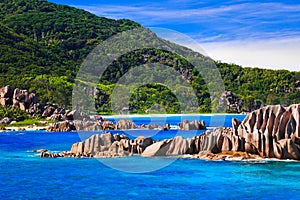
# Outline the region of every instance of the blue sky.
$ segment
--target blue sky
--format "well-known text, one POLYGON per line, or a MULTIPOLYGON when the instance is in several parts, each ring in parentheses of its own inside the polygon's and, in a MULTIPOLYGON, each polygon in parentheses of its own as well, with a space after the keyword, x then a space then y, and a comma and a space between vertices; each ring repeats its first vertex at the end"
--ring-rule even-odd
POLYGON ((52 2, 70 5, 79 8, 87 10, 97 15, 117 19, 125 18, 133 20, 146 27, 158 27, 171 29, 187 35, 196 41, 204 50, 208 55, 214 59, 245 66, 278 69, 300 70, 300 2, 296 0, 279 1, 271 0, 234 0, 227 0, 223 1, 217 0, 166 0, 154 1, 146 0, 142 1, 134 0, 84 0, 51 0, 52 2))

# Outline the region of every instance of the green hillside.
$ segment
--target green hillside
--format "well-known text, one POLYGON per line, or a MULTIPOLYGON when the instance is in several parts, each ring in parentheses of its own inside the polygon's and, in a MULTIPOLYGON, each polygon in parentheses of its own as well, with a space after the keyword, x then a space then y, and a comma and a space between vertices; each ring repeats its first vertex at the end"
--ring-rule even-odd
MULTIPOLYGON (((130 20, 114 20, 96 16, 86 11, 62 5, 58 5, 40 0, 1 0, 0 5, 0 38, 0 53, 0 87, 7 85, 27 89, 37 94, 41 102, 52 102, 67 107, 71 105, 73 83, 80 66, 88 54, 98 45, 108 38, 118 33, 140 27, 140 25, 130 20)), ((224 80, 225 90, 231 90, 237 98, 243 100, 243 110, 251 110, 254 100, 258 100, 263 104, 285 104, 300 103, 300 87, 299 83, 300 77, 300 72, 279 71, 254 68, 243 68, 237 65, 215 62, 224 80)), ((170 66, 177 70, 186 69, 190 70, 191 75, 188 79, 196 92, 199 105, 198 112, 210 112, 212 100, 216 102, 217 98, 211 100, 206 83, 201 76, 186 59, 171 52, 152 49, 142 49, 125 55, 119 58, 111 65, 97 85, 98 89, 96 96, 96 107, 99 113, 110 113, 111 94, 116 83, 128 69, 141 64, 158 63, 170 66)), ((134 91, 130 102, 131 112, 145 113, 153 104, 161 104, 168 113, 180 113, 177 99, 167 87, 155 85, 142 86, 134 91)), ((166 42, 166 44, 179 49, 183 47, 166 42)), ((175 89, 180 90, 180 86, 175 89)))

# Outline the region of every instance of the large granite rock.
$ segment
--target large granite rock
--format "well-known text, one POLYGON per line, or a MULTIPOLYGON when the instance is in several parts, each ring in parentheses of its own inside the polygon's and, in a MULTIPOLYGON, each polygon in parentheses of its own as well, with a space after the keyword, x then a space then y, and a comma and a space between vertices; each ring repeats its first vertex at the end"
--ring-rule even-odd
POLYGON ((0 88, 0 98, 12 98, 13 96, 14 91, 12 87, 8 85, 9 86, 6 86, 2 88, 0 88))
POLYGON ((91 154, 95 155, 99 152, 101 152, 108 151, 114 141, 114 138, 112 134, 110 133, 104 133, 100 135, 98 134, 92 135, 91 137, 82 142, 80 142, 73 144, 71 149, 71 153, 76 154, 91 154))
POLYGON ((115 126, 112 121, 104 120, 102 123, 102 129, 105 130, 114 130, 115 128, 115 126))
POLYGON ((0 89, 0 104, 3 106, 7 106, 12 105, 13 90, 11 86, 7 85, 9 86, 6 86, 0 89))
POLYGON ((238 135, 244 142, 239 146, 240 149, 249 152, 257 153, 263 157, 285 159, 300 159, 300 104, 296 104, 286 108, 280 105, 274 106, 268 106, 261 109, 255 111, 247 115, 247 116, 241 124, 233 129, 234 133, 238 135))
POLYGON ((32 105, 38 103, 38 100, 35 94, 33 93, 29 93, 28 90, 21 90, 17 88, 14 90, 13 97, 13 106, 17 107, 22 110, 25 111, 29 109, 30 105, 32 105))
POLYGON ((181 130, 205 130, 206 128, 205 122, 203 120, 201 121, 193 120, 195 121, 189 122, 188 120, 184 120, 184 121, 179 123, 178 126, 181 130))
POLYGON ((205 151, 215 153, 226 152, 230 151, 235 152, 244 152, 256 155, 266 158, 291 159, 300 160, 300 103, 286 108, 280 105, 274 106, 267 106, 257 110, 247 115, 245 119, 241 122, 236 119, 233 119, 232 124, 232 129, 217 129, 211 133, 207 132, 199 137, 199 141, 197 141, 197 150, 201 152, 205 151))
POLYGON ((118 121, 115 126, 115 129, 121 130, 134 129, 136 128, 136 126, 132 120, 128 120, 122 119, 118 121))
POLYGON ((75 131, 77 130, 76 127, 75 123, 72 121, 64 121, 62 122, 55 123, 52 125, 47 127, 47 132, 66 132, 75 131))
POLYGON ((144 136, 140 136, 135 139, 136 140, 131 140, 130 143, 131 148, 132 146, 131 153, 135 153, 142 154, 143 152, 146 148, 147 147, 153 144, 154 142, 154 140, 152 138, 148 137, 145 138, 144 136))
POLYGON ((219 103, 220 107, 225 108, 226 108, 226 112, 241 112, 242 110, 243 102, 235 96, 232 92, 233 91, 224 91, 221 95, 219 99, 219 103))
MULTIPOLYGON (((117 134, 113 135, 110 133, 103 133, 101 134, 94 134, 89 138, 84 141, 73 144, 70 152, 65 153, 63 157, 95 157, 99 158, 116 157, 120 157, 132 155, 137 153, 140 154, 150 145, 154 142, 152 138, 139 137, 134 140, 130 140, 127 136, 117 134)), ((46 158, 47 157, 54 157, 52 156, 47 154, 46 158)))
POLYGON ((14 89, 10 86, 6 86, 2 88, 0 88, 0 104, 3 106, 13 106, 27 112, 33 116, 37 114, 43 115, 41 116, 48 119, 54 119, 52 120, 58 121, 73 120, 74 118, 82 120, 87 119, 87 115, 85 115, 82 113, 76 111, 69 111, 59 107, 55 104, 49 103, 45 105, 38 102, 38 98, 35 93, 30 93, 28 90, 14 89))
POLYGON ((147 147, 143 153, 142 152, 142 156, 148 157, 153 156, 173 156, 182 155, 190 153, 194 153, 192 149, 194 149, 193 147, 194 139, 191 138, 185 139, 181 136, 177 136, 177 137, 170 139, 166 139, 162 141, 157 142, 147 147))
POLYGON ((252 100, 250 104, 244 105, 244 102, 241 100, 235 95, 234 95, 232 91, 224 91, 221 95, 219 99, 219 106, 222 108, 226 108, 226 110, 222 110, 230 113, 239 113, 243 111, 246 112, 250 112, 255 110, 258 109, 262 108, 263 105, 262 104, 259 100, 252 100), (243 110, 242 109, 243 106, 243 110))
MULTIPOLYGON (((203 155, 204 154, 210 155, 215 154, 228 154, 228 152, 245 152, 242 158, 258 158, 254 155, 264 158, 293 159, 300 160, 300 103, 286 108, 280 105, 274 106, 267 106, 251 113, 241 122, 236 119, 232 119, 232 129, 228 128, 217 128, 212 131, 207 131, 203 134, 193 138, 185 139, 178 137, 171 139, 161 141, 153 144, 146 148, 142 155, 145 156, 161 156, 172 155, 195 154, 203 155)), ((221 158, 223 156, 213 156, 212 158, 221 158)), ((232 153, 233 156, 238 154, 232 153)))

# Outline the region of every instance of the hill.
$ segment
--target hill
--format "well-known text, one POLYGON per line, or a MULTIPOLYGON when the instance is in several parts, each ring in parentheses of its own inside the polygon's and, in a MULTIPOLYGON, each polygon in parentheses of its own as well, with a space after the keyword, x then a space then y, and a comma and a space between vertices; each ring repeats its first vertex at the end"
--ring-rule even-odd
MULTIPOLYGON (((75 78, 80 66, 85 58, 96 46, 117 33, 142 27, 138 24, 127 19, 116 20, 99 17, 86 11, 63 5, 59 5, 40 0, 1 0, 0 5, 0 40, 0 50, 1 54, 0 61, 0 87, 7 85, 24 89, 28 89, 38 95, 40 102, 53 102, 62 106, 67 107, 71 105, 72 89, 75 78)), ((300 102, 300 72, 291 72, 284 70, 269 70, 254 68, 243 68, 238 65, 215 62, 223 78, 226 90, 232 91, 233 96, 227 98, 227 104, 240 104, 238 111, 235 106, 228 105, 227 112, 235 112, 244 110, 249 111, 256 107, 257 102, 264 104, 291 104, 300 102)), ((203 77, 197 72, 187 60, 171 52, 152 49, 142 49, 127 54, 119 58, 111 65, 97 85, 97 90, 95 94, 96 102, 96 107, 99 113, 110 113, 111 93, 117 82, 128 69, 141 64, 158 63, 172 67, 180 73, 186 71, 190 73, 188 80, 196 92, 199 105, 198 112, 210 112, 212 101, 218 101, 218 98, 211 99, 203 77)), ((170 89, 161 85, 153 84, 134 90, 130 103, 130 108, 132 112, 144 113, 155 104, 161 104, 168 113, 180 113, 179 103, 170 89)), ((183 48, 165 41, 167 45, 177 48, 183 48)))

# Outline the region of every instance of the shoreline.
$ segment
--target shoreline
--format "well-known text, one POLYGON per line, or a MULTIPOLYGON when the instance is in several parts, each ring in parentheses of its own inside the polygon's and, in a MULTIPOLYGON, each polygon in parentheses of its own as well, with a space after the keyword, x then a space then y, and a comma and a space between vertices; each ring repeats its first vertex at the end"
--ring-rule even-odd
MULTIPOLYGON (((181 118, 180 123, 186 116, 186 118, 190 117, 194 117, 196 121, 196 119, 202 116, 207 117, 211 117, 212 119, 217 116, 222 117, 230 116, 234 117, 235 116, 242 116, 245 114, 233 114, 219 113, 216 113, 212 114, 150 114, 152 115, 147 114, 143 115, 139 114, 127 115, 111 115, 101 116, 105 119, 109 121, 117 120, 121 120, 123 119, 128 120, 133 119, 131 120, 150 118, 162 118, 177 117, 181 118)), ((8 125, 4 126, 4 130, 0 130, 0 132, 4 132, 23 131, 45 131, 50 127, 54 125, 52 124, 54 123, 42 126, 33 125, 19 126, 13 126, 8 125)), ((171 125, 170 129, 173 130, 180 130, 180 128, 178 128, 178 124, 177 123, 175 124, 169 124, 171 125)), ((206 130, 210 130, 217 127, 219 126, 208 126, 207 125, 206 130)), ((147 128, 142 128, 143 130, 147 130, 147 128)), ((137 129, 132 129, 132 130, 136 130, 137 129)), ((65 121, 60 121, 63 122, 65 121)), ((158 128, 153 128, 156 129, 158 128)), ((52 131, 55 132, 57 131, 52 131)))
POLYGON ((106 119, 107 118, 119 118, 124 117, 128 118, 133 117, 164 117, 164 116, 168 117, 172 117, 188 116, 212 116, 229 115, 246 115, 248 114, 236 113, 238 114, 224 113, 204 113, 206 114, 196 113, 194 114, 192 113, 188 114, 129 114, 111 115, 99 115, 106 119))
POLYGON ((46 131, 46 130, 48 126, 7 126, 6 125, 5 130, 0 130, 0 132, 8 132, 23 131, 46 131))

